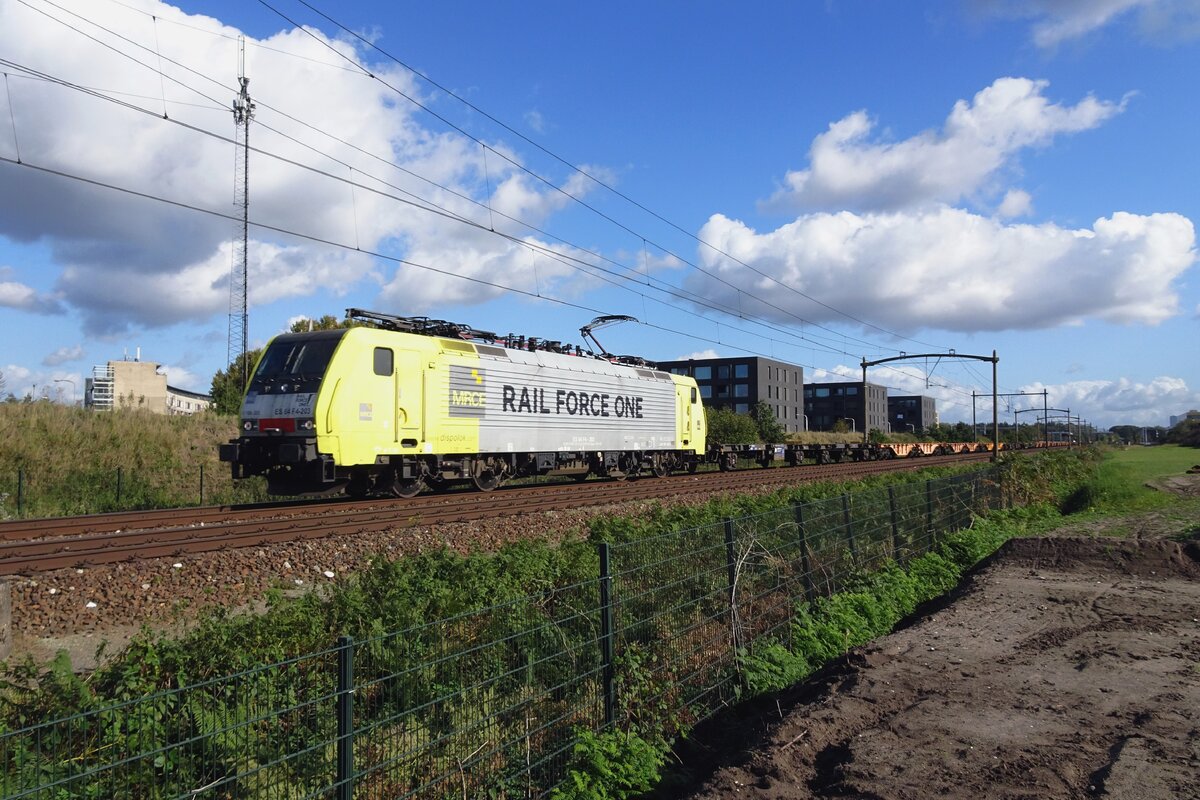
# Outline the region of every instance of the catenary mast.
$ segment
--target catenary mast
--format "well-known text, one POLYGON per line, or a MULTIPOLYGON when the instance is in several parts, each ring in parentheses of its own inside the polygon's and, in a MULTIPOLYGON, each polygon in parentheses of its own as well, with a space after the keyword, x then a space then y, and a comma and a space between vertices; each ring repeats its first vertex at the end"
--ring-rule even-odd
POLYGON ((239 61, 239 74, 240 92, 234 99, 232 108, 236 127, 234 204, 241 212, 240 230, 233 240, 230 282, 230 300, 228 334, 228 360, 231 366, 240 363, 239 390, 244 389, 248 376, 245 355, 248 349, 248 178, 249 130, 255 107, 248 93, 248 79, 245 75, 245 45, 243 36, 240 40, 239 61))

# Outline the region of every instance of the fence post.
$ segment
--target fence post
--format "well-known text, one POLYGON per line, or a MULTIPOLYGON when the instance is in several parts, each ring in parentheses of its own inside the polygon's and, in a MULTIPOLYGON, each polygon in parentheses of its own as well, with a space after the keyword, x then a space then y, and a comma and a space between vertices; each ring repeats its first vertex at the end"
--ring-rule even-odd
POLYGON ((16 506, 18 517, 23 516, 24 494, 24 473, 23 469, 18 469, 17 496, 16 506))
POLYGON ((600 642, 601 648, 605 727, 612 726, 615 720, 616 695, 615 690, 615 630, 612 603, 610 555, 610 544, 601 541, 598 545, 600 568, 599 584, 600 604, 600 642))
POLYGON ((859 563, 857 545, 855 538, 852 521, 849 498, 849 494, 842 494, 842 504, 845 530, 847 543, 849 548, 853 564, 857 567, 859 563))
POLYGON ((731 611, 735 606, 736 576, 736 558, 734 524, 732 519, 724 519, 724 535, 726 551, 728 583, 731 611))
POLYGON ((793 505, 795 522, 798 532, 805 596, 806 600, 811 603, 815 600, 815 587, 813 579, 810 557, 810 553, 807 541, 803 512, 803 506, 800 502, 793 505))
POLYGON ((926 480, 926 542, 925 551, 928 552, 932 550, 933 546, 934 526, 933 495, 932 480, 926 480))
POLYGON ((892 541, 893 560, 898 564, 903 564, 903 556, 899 529, 897 504, 894 486, 888 486, 888 492, 892 541))
POLYGON ((202 463, 199 468, 199 505, 204 506, 204 491, 205 487, 204 482, 204 466, 202 463))
POLYGON ((734 670, 742 681, 741 657, 739 651, 739 643, 742 638, 740 622, 738 615, 736 596, 737 568, 735 533, 733 520, 726 518, 724 522, 724 536, 726 553, 731 642, 734 670))
POLYGON ((339 636, 337 643, 337 767, 336 794, 337 800, 352 800, 354 784, 354 760, 353 755, 354 739, 353 716, 353 640, 347 636, 339 636))
POLYGON ((117 467, 116 482, 116 497, 115 504, 118 508, 121 504, 122 487, 123 477, 123 471, 121 467, 117 467))

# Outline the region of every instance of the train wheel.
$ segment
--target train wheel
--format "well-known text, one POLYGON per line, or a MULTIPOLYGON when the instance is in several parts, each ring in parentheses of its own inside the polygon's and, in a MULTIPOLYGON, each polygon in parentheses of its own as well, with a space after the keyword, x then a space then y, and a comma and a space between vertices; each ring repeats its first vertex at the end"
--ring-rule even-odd
POLYGON ((423 487, 423 482, 419 479, 405 479, 397 478, 393 483, 392 492, 396 497, 403 498, 411 498, 419 494, 423 487))
POLYGON ((699 462, 694 459, 689 461, 688 462, 686 468, 688 474, 695 474, 698 470, 699 466, 699 462))
POLYGON ((586 481, 590 475, 590 471, 583 471, 585 472, 575 474, 573 477, 576 482, 581 483, 586 481))
POLYGON ((472 477, 473 482, 477 489, 481 491, 488 492, 497 488, 502 482, 500 477, 494 471, 489 469, 477 474, 472 477))
POLYGON ((668 476, 672 472, 669 464, 662 456, 655 455, 652 460, 651 470, 654 476, 660 478, 668 476))

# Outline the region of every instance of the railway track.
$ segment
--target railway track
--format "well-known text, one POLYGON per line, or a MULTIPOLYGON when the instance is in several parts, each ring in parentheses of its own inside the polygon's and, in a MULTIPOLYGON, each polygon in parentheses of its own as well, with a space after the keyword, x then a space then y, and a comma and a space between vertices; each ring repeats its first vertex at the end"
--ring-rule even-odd
POLYGON ((76 517, 30 519, 0 523, 0 575, 33 574, 61 568, 93 566, 145 558, 165 557, 396 529, 646 500, 692 494, 715 494, 828 480, 845 480, 885 472, 989 460, 989 453, 952 456, 935 456, 897 461, 856 462, 797 468, 778 467, 619 481, 594 481, 511 487, 488 493, 451 491, 404 500, 294 502, 114 513, 76 517))

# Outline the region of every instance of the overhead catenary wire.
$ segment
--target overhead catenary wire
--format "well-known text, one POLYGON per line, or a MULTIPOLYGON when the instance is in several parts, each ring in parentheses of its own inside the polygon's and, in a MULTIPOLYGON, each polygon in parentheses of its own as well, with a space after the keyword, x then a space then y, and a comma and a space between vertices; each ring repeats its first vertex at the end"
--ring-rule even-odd
MULTIPOLYGON (((753 298, 764 305, 778 311, 786 316, 791 316, 804 324, 814 325, 820 329, 830 331, 826 327, 812 323, 797 316, 787 310, 745 292, 728 281, 712 275, 698 266, 669 251, 665 250, 663 251, 684 263, 689 265, 725 284, 736 291, 739 302, 739 308, 735 310, 728 307, 722 307, 711 302, 696 301, 696 294, 681 289, 682 294, 676 294, 677 297, 684 298, 703 306, 737 317, 750 320, 750 318, 740 306, 740 301, 743 294, 753 298)), ((26 0, 18 0, 24 5, 63 25, 108 49, 116 53, 153 72, 157 72, 154 67, 129 55, 118 50, 111 45, 101 41, 66 22, 55 17, 40 9, 33 8, 26 0)), ((148 48, 128 38, 97 23, 60 6, 50 0, 40 0, 43 2, 75 17, 81 19, 98 28, 136 47, 150 52, 148 48)), ((297 139, 264 123, 260 119, 258 127, 268 130, 320 155, 344 166, 349 166, 347 163, 327 153, 318 150, 312 146, 297 139)), ((416 195, 375 176, 371 176, 373 179, 378 180, 383 184, 409 195, 417 200, 417 206, 426 210, 432 210, 435 208, 445 210, 439 206, 416 195)), ((812 334, 787 332, 790 335, 810 343, 819 348, 829 352, 847 355, 851 355, 850 351, 842 349, 841 350, 815 342, 812 334)), ((274 157, 296 166, 313 171, 338 180, 345 180, 338 177, 334 176, 310 166, 301 164, 291 159, 287 159, 267 152, 258 148, 254 148, 253 151, 274 157)), ((178 62, 168 58, 169 62, 198 76, 210 81, 223 88, 227 88, 224 83, 178 62)), ((167 76, 168 79, 184 88, 210 100, 215 106, 219 106, 224 110, 224 105, 215 99, 194 88, 187 85, 172 76, 167 76)), ((443 186, 396 165, 386 162, 404 172, 448 191, 454 191, 443 186)), ((549 236, 558 241, 569 244, 558 237, 548 234, 521 221, 514 218, 503 215, 517 224, 524 226, 549 236)), ((476 224, 465 218, 451 212, 444 212, 448 217, 452 219, 470 224, 476 224)), ((296 122, 325 135, 324 132, 297 119, 285 114, 283 115, 296 122)), ((857 340, 844 334, 839 334, 829 331, 840 337, 844 341, 848 339, 856 341, 860 341, 865 344, 871 344, 863 340, 857 340)), ((208 131, 194 126, 187 126, 192 130, 210 135, 215 135, 208 131)), ((386 196, 390 196, 368 187, 361 184, 356 184, 363 188, 386 196)), ((474 204, 486 208, 491 212, 491 206, 484 206, 471 198, 467 198, 474 204)), ((70 82, 60 80, 54 81, 67 86, 75 86, 70 82)), ((623 269, 630 271, 636 271, 622 265, 618 265, 623 269)), ((224 139, 230 141, 225 137, 217 135, 216 138, 224 139)), ((266 104, 259 102, 265 108, 271 108, 266 104)), ((457 196, 465 198, 462 194, 455 192, 457 196)), ((617 264, 610 259, 603 259, 615 264, 617 264)), ((137 106, 127 105, 131 108, 138 108, 137 106)), ((337 139, 345 144, 349 144, 343 140, 337 139)), ((516 241, 513 237, 506 237, 511 240, 516 241)), ((500 233, 493 229, 492 233, 500 233)), ((665 291, 659 287, 658 291, 665 291)), ((311 32, 305 31, 311 36, 311 32)), ((575 244, 569 246, 578 247, 575 244)), ((139 109, 145 112, 146 109, 139 109)), ((584 248, 577 248, 583 251, 584 248)), ((671 285, 661 282, 665 285, 671 285)))
MULTIPOLYGON (((777 343, 791 347, 810 347, 812 348, 839 354, 849 355, 852 353, 845 349, 838 349, 814 340, 811 334, 805 335, 803 333, 798 335, 791 331, 786 331, 774 327, 755 318, 751 315, 746 314, 743 310, 740 314, 726 307, 722 307, 719 305, 710 303, 706 305, 696 296, 694 294, 680 288, 674 288, 670 292, 661 288, 655 288, 656 291, 661 291, 669 295, 681 299, 686 299, 690 302, 694 302, 699 306, 708 308, 711 310, 726 314, 731 314, 735 316, 739 316, 746 321, 753 324, 766 327, 795 338, 799 338, 804 344, 798 344, 791 342, 787 342, 767 337, 761 337, 761 334, 755 334, 742 329, 738 329, 740 332, 766 339, 772 342, 777 343)), ((398 198, 388 194, 385 192, 380 192, 372 187, 365 186, 362 184, 353 180, 345 181, 345 179, 340 179, 342 180, 350 184, 350 188, 353 198, 353 193, 356 187, 361 187, 369 191, 373 191, 383 196, 391 198, 393 200, 400 202, 407 202, 402 198, 398 198)), ((337 158, 326 152, 321 151, 286 134, 281 131, 274 131, 272 128, 273 132, 307 148, 327 158, 337 161, 337 158)), ((299 123, 305 125, 309 128, 343 143, 348 146, 354 146, 349 143, 323 131, 316 127, 308 125, 302 121, 290 116, 283 112, 276 109, 274 111, 299 123)), ((562 261, 565 259, 570 259, 571 257, 546 248, 538 248, 534 245, 535 249, 541 249, 543 254, 556 260, 562 261)), ((304 164, 291 160, 285 158, 284 160, 300 168, 306 169, 310 169, 319 174, 322 174, 336 180, 341 178, 334 176, 304 164)), ((642 236, 643 246, 643 254, 644 285, 651 286, 651 281, 648 268, 645 263, 646 261, 645 254, 646 238, 642 236)), ((766 302, 748 293, 744 292, 738 287, 734 287, 726 282, 729 285, 737 291, 739 299, 744 293, 747 297, 751 297, 769 307, 775 308, 778 310, 783 311, 772 304, 766 302)), ((439 208, 438 210, 448 217, 459 222, 465 222, 469 224, 476 224, 471 221, 447 211, 439 208)), ((497 235, 504 235, 508 240, 523 246, 531 246, 530 243, 522 241, 512 235, 508 235, 497 232, 497 235)), ((721 341, 720 339, 714 340, 703 337, 692 337, 700 340, 712 343, 722 344, 730 346, 735 346, 730 343, 721 341)), ((506 218, 516 224, 530 228, 532 230, 539 230, 518 219, 511 217, 506 218)), ((434 211, 434 209, 422 204, 432 202, 420 198, 420 202, 413 204, 427 211, 434 211)), ((605 260, 618 266, 623 270, 630 271, 630 268, 613 261, 593 253, 591 255, 605 260)), ((685 259, 683 259, 665 248, 660 248, 663 252, 673 257, 678 259, 683 263, 690 263, 685 259)), ((398 165, 384 160, 373 154, 367 154, 374 158, 379 159, 390 166, 399 169, 403 169, 398 165)), ((597 269, 596 265, 592 264, 576 259, 577 263, 586 265, 588 269, 597 269)), ((449 192, 454 192, 455 190, 441 185, 434 182, 429 182, 433 185, 437 186, 442 189, 449 192)), ((478 202, 460 193, 456 193, 458 196, 478 205, 478 202)), ((828 329, 805 320, 800 321, 806 324, 809 324, 827 331, 828 329)), ((202 129, 192 126, 192 129, 210 136, 211 133, 202 129)), ((226 110, 223 104, 214 103, 214 109, 218 108, 223 111, 226 110)), ((276 157, 275 155, 255 148, 255 152, 259 152, 272 157, 276 157)), ((195 73, 208 80, 213 80, 207 76, 194 70, 190 70, 195 73)), ((403 191, 413 197, 417 197, 417 196, 398 187, 394 187, 399 191, 403 191)), ((568 242, 557 237, 552 237, 563 243, 575 247, 568 242)), ((347 164, 350 174, 353 175, 354 171, 354 166, 347 164)), ((428 179, 410 172, 415 177, 428 182, 428 179)), ((184 84, 180 83, 180 85, 192 91, 196 91, 193 87, 188 87, 184 84)), ((844 341, 849 338, 844 334, 837 334, 844 341)), ((581 173, 594 180, 594 177, 579 169, 581 173)), ((157 71, 161 79, 164 76, 160 67, 157 71)), ((146 68, 153 70, 153 67, 138 61, 146 68)), ((648 298, 653 302, 661 303, 661 301, 656 298, 648 298)), ((324 65, 325 66, 337 66, 335 65, 331 65, 325 62, 316 62, 324 65)), ((551 236, 548 232, 543 231, 539 231, 542 235, 551 236)), ((645 294, 641 294, 644 303, 648 299, 645 294)), ((468 280, 474 280, 468 276, 458 276, 468 280)), ((495 211, 494 210, 489 203, 488 208, 489 212, 495 211)), ((628 278, 624 276, 620 276, 619 280, 628 280, 628 278)), ((391 257, 381 255, 380 257, 387 259, 391 259, 391 257)), ((360 148, 356 148, 361 152, 366 153, 368 152, 360 148)), ((485 154, 487 146, 481 142, 481 146, 485 148, 485 154)), ((553 184, 538 178, 549 185, 553 186, 553 184)), ((748 352, 754 352, 746 348, 739 348, 747 351, 748 352)), ((15 138, 15 121, 13 121, 14 133, 15 138)), ((255 223, 256 227, 265 227, 258 224, 258 223, 255 223)), ((284 51, 278 51, 289 55, 293 55, 284 51)), ((589 252, 582 248, 577 248, 584 252, 589 252)), ((10 99, 10 117, 11 115, 11 97, 10 99)), ((464 132, 464 134, 470 138, 475 139, 464 132)), ((503 153, 498 153, 501 157, 505 157, 503 153)), ((160 52, 155 54, 161 58, 160 52)), ((303 234, 296 234, 292 232, 293 235, 298 235, 303 236, 303 234)), ((165 90, 164 92, 164 107, 165 105, 165 90)), ((374 179, 380 180, 374 176, 370 176, 374 179)), ((136 108, 138 107, 130 105, 131 108, 136 108)), ((181 65, 180 66, 186 69, 190 69, 181 65)), ((204 31, 207 33, 213 33, 210 31, 204 31)), ((660 247, 656 243, 654 247, 660 247)), ((195 26, 185 26, 183 27, 193 27, 195 26)), ((655 278, 655 282, 662 283, 656 280, 655 278)), ((107 97, 104 99, 113 99, 107 97)), ((101 93, 99 96, 104 97, 101 93)), ((195 30, 203 30, 198 28, 195 30)), ((7 80, 7 72, 6 74, 6 82, 7 80)), ((203 93, 199 93, 203 97, 203 93)), ((178 101, 170 101, 174 103, 178 101)), ((668 286, 671 284, 663 284, 668 286)), ((118 5, 124 5, 119 3, 118 3, 118 5)), ((553 187, 557 189, 560 187, 553 187)), ((636 272, 636 269, 632 271, 636 272)), ((680 309, 674 309, 677 311, 680 309)), ((223 85, 218 82, 216 83, 223 85)), ((494 227, 494 225, 489 227, 494 227)))
MULTIPOLYGON (((564 263, 572 260, 590 269, 615 274, 603 268, 527 241, 506 233, 490 229, 462 216, 425 203, 420 197, 415 203, 405 198, 395 196, 358 182, 352 182, 345 178, 258 147, 252 147, 251 151, 280 161, 290 165, 339 182, 350 183, 365 190, 398 202, 411 204, 422 210, 442 216, 460 223, 493 233, 521 246, 539 251, 544 255, 564 263)), ((836 354, 851 355, 848 351, 820 342, 810 334, 798 333, 774 326, 747 315, 741 310, 736 311, 655 279, 655 290, 715 311, 739 317, 745 320, 799 340, 811 347, 836 354)), ((113 98, 61 78, 1 58, 0 63, 6 63, 17 69, 25 71, 29 76, 75 90, 157 118, 157 114, 149 109, 113 98)), ((236 141, 230 138, 180 120, 167 117, 163 121, 185 128, 190 131, 236 145, 236 141)), ((349 165, 285 134, 280 133, 286 138, 341 164, 349 165)), ((616 276, 621 280, 640 283, 634 270, 621 266, 629 275, 616 276)), ((126 54, 121 54, 144 67, 154 68, 126 54)), ((181 83, 180 85, 207 97, 193 88, 181 83)), ((260 127, 276 130, 260 123, 260 127)), ((524 223, 509 217, 519 224, 524 223)), ((391 187, 386 181, 379 181, 391 187)), ((211 99, 215 106, 218 101, 211 99)), ((611 259, 603 259, 612 263, 611 259)))
MULTIPOLYGON (((739 299, 739 308, 735 310, 728 307, 723 307, 718 304, 715 304, 711 302, 706 302, 693 293, 681 289, 677 290, 673 287, 671 290, 663 289, 661 286, 672 286, 664 282, 658 282, 661 284, 660 287, 655 287, 657 291, 663 291, 663 292, 681 299, 688 299, 688 301, 721 313, 729 314, 744 319, 757 325, 763 326, 780 333, 797 338, 805 342, 810 346, 823 351, 841 355, 851 355, 851 352, 845 349, 844 347, 840 348, 835 347, 815 341, 825 337, 814 337, 811 333, 807 333, 802 332, 799 334, 779 328, 776 326, 770 325, 754 318, 754 317, 747 315, 740 306, 740 300, 743 293, 750 297, 754 297, 754 296, 744 292, 740 287, 733 286, 732 284, 727 281, 717 278, 718 279, 735 290, 739 299)), ((450 192, 457 196, 466 200, 476 205, 481 205, 479 202, 450 188, 435 182, 430 181, 426 178, 403 168, 393 162, 388 161, 380 158, 375 154, 371 154, 347 141, 312 126, 302 120, 300 120, 277 109, 272 109, 275 113, 279 113, 292 121, 302 125, 323 135, 328 136, 346 146, 351 147, 359 152, 366 154, 394 168, 398 169, 423 181, 428 182, 437 187, 445 191, 450 192)), ((330 154, 317 150, 310 145, 302 142, 289 135, 268 126, 266 126, 268 130, 272 131, 278 135, 282 136, 287 139, 307 148, 325 157, 346 165, 352 173, 354 168, 350 165, 346 164, 330 154)), ((347 57, 342 53, 330 47, 328 43, 314 36, 311 32, 306 30, 305 32, 312 38, 339 55, 339 57, 344 58, 354 65, 356 69, 372 78, 379 79, 372 73, 363 67, 347 57)), ((546 231, 537 228, 515 218, 502 215, 516 224, 521 225, 562 243, 582 250, 584 249, 563 240, 546 231)), ((190 71, 199 76, 223 86, 220 82, 204 74, 180 64, 177 62, 172 62, 190 71)), ((497 124, 500 124, 508 130, 528 141, 533 145, 542 149, 537 143, 525 137, 518 131, 513 130, 498 120, 496 120, 497 124)), ((402 63, 397 60, 401 65, 428 81, 433 85, 438 86, 439 90, 445 88, 440 86, 423 74, 411 69, 408 65, 402 63)), ((667 250, 663 250, 677 259, 678 257, 683 263, 687 263, 700 271, 710 275, 710 277, 716 277, 699 267, 698 265, 692 264, 685 259, 683 259, 667 250)), ((379 180, 390 187, 416 198, 417 196, 409 192, 384 181, 376 176, 371 176, 374 180, 379 180)), ((458 130, 464 135, 479 143, 484 152, 486 160, 486 150, 489 149, 486 144, 471 136, 466 132, 456 128, 458 130)), ((592 253, 593 256, 598 257, 627 271, 631 269, 598 254, 592 253)), ((755 297, 760 302, 769 307, 786 314, 791 314, 791 312, 787 312, 786 310, 755 297)), ((544 254, 552 258, 561 262, 564 258, 559 254, 555 253, 552 251, 544 251, 544 254)), ((302 28, 297 23, 284 15, 280 14, 276 9, 272 8, 268 5, 267 7, 274 11, 290 23, 298 28, 302 28)), ((485 206, 490 218, 492 218, 496 212, 491 203, 489 203, 485 206)), ((844 334, 839 335, 844 343, 848 339, 868 343, 863 340, 858 340, 853 337, 849 337, 844 334)), ((295 55, 285 51, 279 50, 274 48, 265 48, 267 49, 287 55, 295 55)), ((511 241, 516 242, 525 246, 529 246, 529 243, 509 237, 511 241)), ((213 33, 193 26, 183 25, 184 27, 188 27, 200 31, 208 33, 213 33)), ((133 42, 124 37, 121 37, 135 46, 145 47, 135 42, 133 42)), ((805 320, 795 317, 803 324, 815 324, 805 320)), ((577 170, 582 174, 587 175, 590 179, 594 179, 594 176, 589 175, 582 170, 577 170)), ((493 232, 495 232, 494 223, 489 224, 489 229, 493 232)), ((327 62, 323 62, 317 61, 315 62, 326 66, 332 66, 327 62)), ((772 339, 769 339, 769 341, 776 342, 783 344, 789 344, 772 339)), ((126 5, 115 0, 111 0, 111 2, 117 2, 118 5, 126 5)), ((544 179, 538 178, 549 185, 554 186, 544 179)), ((412 101, 412 98, 401 92, 401 94, 412 101)), ((643 249, 645 248, 646 240, 643 236, 643 249)), ((92 24, 105 29, 96 23, 89 20, 92 24)), ((303 56, 304 60, 311 61, 316 61, 303 56)), ((455 217, 465 222, 465 218, 458 217, 455 214, 455 217)), ((588 265, 591 269, 596 269, 596 265, 588 265)), ((419 197, 420 202, 430 202, 419 197)), ((642 294, 643 302, 644 304, 647 298, 642 294)), ((818 325, 817 327, 828 331, 828 329, 818 325)), ((48 0, 43 0, 53 5, 56 5, 48 0)), ((424 108, 422 104, 417 103, 418 106, 424 108)), ((647 285, 649 285, 649 279, 647 274, 647 285)), ((337 23, 331 19, 330 21, 337 25, 337 23)), ((480 113, 487 114, 480 109, 480 113)), ((350 189, 353 193, 353 184, 350 189)), ((503 156, 502 152, 497 154, 503 156)), ((490 118, 493 119, 490 115, 486 115, 490 118)), ((394 91, 399 91, 392 87, 394 91)), ((660 302, 662 301, 655 300, 655 302, 660 302)), ((789 345, 793 347, 798 345, 789 345)), ((130 8, 129 6, 125 6, 126 8, 130 8)), ((66 12, 70 14, 74 12, 66 12)), ((140 12, 144 14, 148 12, 140 12)), ((120 34, 114 34, 115 35, 120 36, 120 34)), ((557 189, 560 187, 552 187, 557 189)), ((759 335, 757 334, 749 334, 752 335, 759 335)), ((486 162, 485 164, 485 171, 486 169, 486 162)), ((264 106, 269 107, 264 104, 264 106)))
MULTIPOLYGON (((789 291, 848 319, 896 338, 934 347, 940 347, 899 334, 855 317, 809 295, 748 264, 703 240, 617 190, 571 162, 561 157, 434 81, 369 40, 325 14, 304 0, 297 1, 340 29, 449 95, 569 168, 694 240, 789 291)), ((265 0, 258 2, 321 44, 360 69, 366 75, 374 79, 462 135, 482 144, 478 138, 444 116, 382 78, 344 53, 338 50, 265 0)), ((635 237, 639 234, 619 221, 501 152, 494 151, 514 167, 566 196, 586 209, 635 237)), ((753 295, 674 253, 669 249, 655 242, 656 247, 684 261, 702 273, 731 287, 740 294, 753 295)), ((808 324, 828 330, 825 326, 810 320, 802 320, 808 324)))
MULTIPOLYGON (((598 276, 602 280, 626 291, 634 291, 628 287, 617 284, 615 280, 643 285, 631 275, 618 275, 609 270, 498 231, 489 231, 516 244, 533 250, 573 268, 580 266, 612 276, 614 280, 598 276)), ((31 77, 85 93, 147 115, 157 117, 152 110, 112 98, 48 74, 34 72, 31 68, 0 58, 0 64, 6 64, 24 71, 31 77)), ((845 350, 837 350, 796 333, 751 318, 743 317, 747 322, 802 340, 798 343, 774 339, 726 324, 742 333, 787 346, 805 346, 840 355, 850 355, 845 350)), ((411 202, 381 191, 253 146, 251 151, 315 173, 329 179, 349 184, 402 203, 411 202)), ((704 299, 684 292, 655 287, 655 290, 728 315, 730 311, 704 299)), ((198 127, 177 119, 166 118, 162 121, 229 143, 236 143, 234 139, 198 127)), ((440 210, 417 206, 424 210, 442 214, 461 223, 484 229, 480 224, 440 210)), ((654 302, 667 306, 680 313, 686 313, 655 298, 649 298, 654 302)), ((731 345, 728 341, 705 339, 710 343, 731 345)), ((644 293, 633 292, 645 299, 644 293)), ((271 228, 260 223, 259 227, 271 228)))
MULTIPOLYGON (((357 243, 353 246, 348 244, 338 243, 292 230, 266 224, 252 220, 251 224, 255 227, 295 236, 319 243, 337 246, 345 249, 358 251, 380 258, 410 265, 415 264, 392 256, 368 250, 363 250, 357 243)), ((215 213, 192 205, 152 195, 125 187, 118 187, 114 185, 80 176, 72 175, 63 171, 42 167, 38 167, 40 171, 48 172, 94 184, 126 193, 151 199, 155 199, 184 208, 195 210, 203 210, 207 213, 215 213)), ((647 326, 676 334, 709 344, 715 344, 727 346, 749 353, 762 355, 766 354, 719 337, 714 339, 696 334, 683 332, 677 329, 654 325, 647 326)), ((444 270, 433 270, 441 273, 466 280, 520 293, 535 295, 537 293, 529 293, 510 287, 476 279, 444 270)), ((802 346, 795 342, 791 342, 764 336, 726 323, 726 327, 748 335, 778 344, 791 347, 802 346)), ((639 293, 642 299, 657 303, 678 312, 679 309, 656 298, 648 298, 643 294, 639 293)), ((71 88, 77 88, 52 77, 42 75, 40 79, 71 88)), ((622 287, 613 280, 606 279, 601 276, 601 280, 629 291, 628 287, 622 287)), ((153 115, 153 111, 135 106, 129 107, 147 114, 153 115)), ((168 122, 190 128, 188 124, 178 120, 167 120, 168 122)), ((812 342, 805 342, 804 344, 810 347, 821 349, 819 344, 812 342)), ((238 221, 233 215, 216 214, 223 218, 238 221)), ((553 256, 560 255, 548 250, 542 254, 553 256)), ((628 276, 616 276, 625 281, 632 281, 628 276)), ((597 311, 590 307, 578 306, 590 311, 597 311)), ((815 369, 814 365, 804 364, 802 366, 815 369)), ((746 320, 759 325, 766 325, 752 320, 746 320)), ((554 300, 553 298, 542 295, 543 299, 554 300)), ((12 63, 0 58, 0 63, 12 63)), ((328 176, 340 180, 344 180, 337 176, 328 176)), ((206 133, 203 129, 197 129, 197 132, 206 133)), ((780 333, 791 334, 787 330, 780 333)), ((126 105, 121 101, 113 101, 126 105)), ((698 316, 685 311, 692 316, 698 316)), ((353 184, 360 187, 362 184, 353 184)), ((703 302, 697 298, 698 303, 703 302)), ((100 99, 112 99, 102 97, 100 99)), ((570 259, 559 259, 565 261, 570 259)))
MULTIPOLYGON (((251 220, 250 226, 335 248, 363 254, 370 257, 521 295, 526 297, 584 311, 594 315, 606 315, 609 311, 511 286, 417 262, 369 249, 358 249, 348 244, 278 226, 251 220)), ((225 212, 214 210, 130 188, 44 166, 0 156, 0 164, 7 164, 117 192, 230 221, 237 221, 241 218, 225 212)), ((639 325, 666 333, 681 335, 707 344, 722 344, 749 354, 766 356, 767 354, 743 346, 705 337, 697 334, 681 334, 677 329, 639 320, 639 325)))
MULTIPOLYGON (((767 279, 779 286, 852 321, 894 337, 920 344, 938 347, 886 329, 850 314, 826 303, 737 258, 677 224, 566 159, 462 97, 366 38, 318 9, 306 0, 296 0, 306 7, 343 31, 464 105, 573 171, 585 176, 611 193, 698 243, 767 279)), ((261 4, 279 13, 264 0, 258 0, 261 4)))

